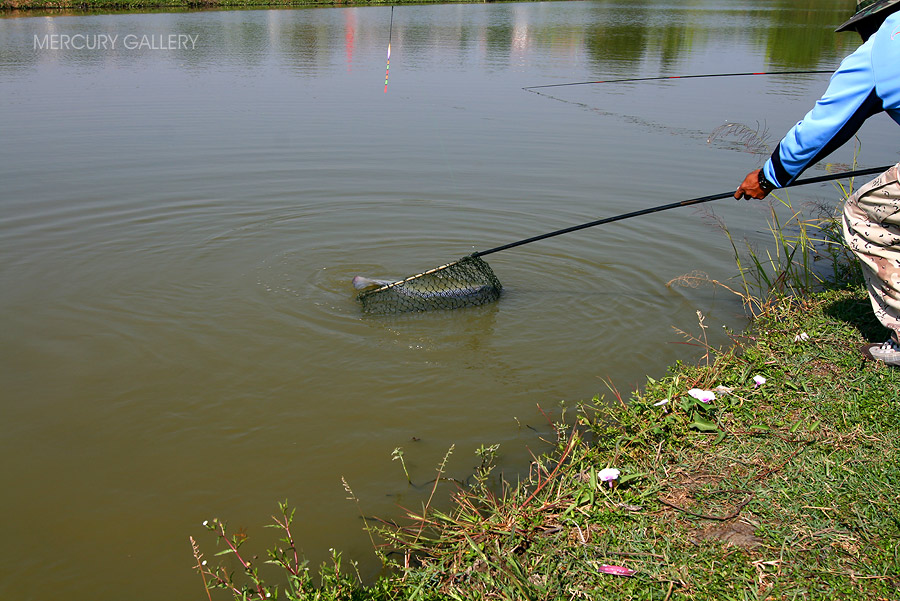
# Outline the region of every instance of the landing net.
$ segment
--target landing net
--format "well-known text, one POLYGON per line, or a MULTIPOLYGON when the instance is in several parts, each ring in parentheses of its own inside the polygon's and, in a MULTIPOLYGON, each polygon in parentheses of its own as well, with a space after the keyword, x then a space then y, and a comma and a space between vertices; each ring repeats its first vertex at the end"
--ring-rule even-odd
POLYGON ((426 311, 436 309, 454 309, 480 305, 498 300, 503 287, 486 261, 472 254, 459 260, 405 279, 361 292, 357 297, 365 312, 381 314, 426 311))

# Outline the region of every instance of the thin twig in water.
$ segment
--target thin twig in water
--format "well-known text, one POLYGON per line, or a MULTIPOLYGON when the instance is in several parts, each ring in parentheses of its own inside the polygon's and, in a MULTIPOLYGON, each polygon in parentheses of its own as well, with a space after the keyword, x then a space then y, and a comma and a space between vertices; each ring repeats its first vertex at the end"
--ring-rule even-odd
MULTIPOLYGON (((369 537, 374 550, 378 555, 378 546, 375 542, 367 518, 361 509, 359 500, 344 477, 342 475, 341 480, 345 491, 348 495, 347 499, 352 501, 356 504, 364 523, 364 527, 369 537)), ((295 559, 296 557, 296 550, 295 552, 295 559)), ((291 542, 292 546, 293 542, 291 542)), ((299 566, 299 559, 298 564, 299 566)))
POLYGON ((192 546, 194 556, 197 563, 195 567, 201 575, 204 584, 204 588, 207 593, 209 601, 212 601, 207 582, 202 559, 202 554, 199 549, 198 545, 191 535, 189 538, 192 546))
POLYGON ((540 405, 541 404, 537 404, 538 409, 545 418, 550 426, 552 427, 554 426, 553 422, 551 418, 543 409, 540 405))
POLYGON ((455 444, 452 444, 445 455, 438 469, 438 476, 435 480, 431 492, 427 501, 423 508, 421 525, 412 544, 417 543, 425 526, 426 521, 426 517, 438 485, 444 472, 447 462, 455 447, 455 444))
POLYGON ((601 378, 609 389, 615 396, 619 402, 619 403, 624 408, 626 405, 620 393, 616 387, 613 383, 611 378, 607 377, 608 378, 601 378))

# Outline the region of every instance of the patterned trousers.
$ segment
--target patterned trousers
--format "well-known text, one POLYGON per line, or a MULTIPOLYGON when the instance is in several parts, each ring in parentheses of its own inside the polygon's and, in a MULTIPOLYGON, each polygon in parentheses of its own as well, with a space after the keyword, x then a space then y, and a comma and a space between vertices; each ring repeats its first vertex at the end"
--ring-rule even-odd
POLYGON ((900 183, 898 179, 899 163, 860 188, 846 201, 843 213, 843 227, 845 240, 860 261, 875 315, 882 324, 900 335, 900 183))

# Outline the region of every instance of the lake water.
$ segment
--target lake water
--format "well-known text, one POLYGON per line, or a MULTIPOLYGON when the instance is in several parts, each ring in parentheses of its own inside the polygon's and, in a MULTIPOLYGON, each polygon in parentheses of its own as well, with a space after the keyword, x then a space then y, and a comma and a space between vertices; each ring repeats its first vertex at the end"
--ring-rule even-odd
MULTIPOLYGON (((370 574, 377 568, 355 504, 345 499, 341 477, 351 485, 365 514, 394 517, 422 500, 390 453, 400 446, 414 483, 426 483, 451 444, 450 475, 462 478, 476 465, 478 446, 499 443, 500 466, 510 479, 524 470, 549 428, 537 405, 558 417, 560 405, 609 394, 605 379, 627 392, 676 361, 700 357, 673 328, 699 333, 696 311, 704 312, 712 344, 727 343, 723 327, 740 330, 746 322, 737 298, 712 288, 668 288, 668 280, 697 269, 723 281, 736 273, 727 240, 700 212, 681 209, 587 230, 491 255, 490 263, 506 289, 499 303, 468 310, 382 317, 363 316, 350 283, 352 276, 404 277, 490 247, 597 218, 731 189, 763 159, 730 142, 706 143, 711 131, 729 121, 767 129, 772 146, 824 90, 828 75, 792 75, 573 86, 525 92, 527 86, 625 77, 834 68, 857 40, 832 31, 853 10, 848 1, 702 0, 695 2, 575 2, 398 6, 379 7, 96 15, 12 16, 0 19, 0 460, 5 543, 0 554, 0 598, 53 600, 205 598, 200 580, 191 569, 190 535, 210 557, 217 549, 200 522, 216 516, 249 533, 248 549, 260 554, 274 533, 263 529, 281 499, 298 508, 295 534, 314 565, 338 547, 370 574), (387 93, 383 81, 389 36, 392 48, 387 93)), ((713 206, 738 238, 766 241, 763 205, 724 200, 713 206)), ((895 129, 881 116, 863 129, 862 167, 896 162, 895 129)), ((833 185, 791 191, 793 201, 837 199, 833 185)), ((850 145, 828 159, 849 164, 850 145)))

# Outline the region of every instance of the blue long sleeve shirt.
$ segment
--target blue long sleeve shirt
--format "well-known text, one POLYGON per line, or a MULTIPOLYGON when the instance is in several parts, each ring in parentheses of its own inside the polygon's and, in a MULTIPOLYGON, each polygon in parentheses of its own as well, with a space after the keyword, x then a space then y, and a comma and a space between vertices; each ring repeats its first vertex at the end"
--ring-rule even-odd
POLYGON ((817 102, 811 111, 787 133, 764 166, 765 177, 779 188, 789 184, 806 169, 829 154, 849 140, 859 129, 867 118, 885 110, 893 120, 900 124, 900 11, 889 16, 875 34, 852 54, 845 58, 832 77, 825 93, 817 102))

